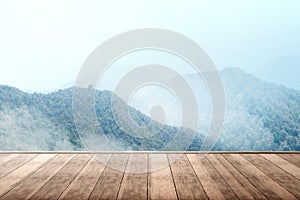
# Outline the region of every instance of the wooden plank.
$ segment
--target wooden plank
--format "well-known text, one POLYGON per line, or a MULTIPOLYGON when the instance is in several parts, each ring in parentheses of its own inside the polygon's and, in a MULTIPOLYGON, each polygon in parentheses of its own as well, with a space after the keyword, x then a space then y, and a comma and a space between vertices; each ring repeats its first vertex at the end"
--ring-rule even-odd
POLYGON ((171 170, 177 193, 179 199, 208 199, 208 198, 194 171, 185 154, 180 155, 172 154, 168 154, 169 161, 173 161, 175 162, 170 163, 171 170))
POLYGON ((56 156, 56 157, 52 159, 39 169, 27 178, 14 188, 4 195, 1 199, 30 199, 34 193, 35 193, 55 175, 70 159, 74 157, 74 154, 67 154, 69 155, 63 154, 65 155, 61 154, 56 156))
POLYGON ((300 154, 276 154, 288 161, 300 168, 300 154))
POLYGON ((233 191, 218 172, 211 164, 206 157, 201 157, 200 159, 200 156, 196 154, 189 154, 187 156, 199 179, 209 199, 238 199, 236 195, 233 191))
POLYGON ((146 154, 131 154, 129 158, 125 173, 120 189, 118 196, 118 199, 147 199, 147 177, 148 159, 148 155, 146 154))
POLYGON ((272 162, 276 165, 282 169, 286 171, 295 177, 300 180, 300 168, 286 160, 277 155, 273 154, 259 154, 268 160, 272 162))
POLYGON ((262 192, 267 198, 272 199, 298 199, 290 193, 276 182, 265 174, 260 170, 250 163, 250 162, 240 155, 236 154, 225 154, 227 155, 223 155, 226 159, 240 171, 244 176, 262 192))
POLYGON ((5 162, 0 165, 0 179, 8 174, 21 166, 35 157, 39 155, 36 154, 21 154, 5 162))
POLYGON ((258 155, 253 155, 247 154, 249 155, 244 154, 246 155, 241 155, 244 157, 255 166, 258 168, 267 175, 278 183, 288 191, 296 197, 300 199, 300 189, 299 191, 300 185, 300 181, 280 168, 273 164, 273 163, 258 155))
MULTIPOLYGON (((234 167, 227 162, 227 165, 222 163, 218 158, 216 154, 211 154, 207 156, 207 157, 211 164, 214 166, 224 179, 231 188, 240 199, 245 199, 249 200, 253 199, 266 199, 260 192, 237 171, 236 171, 234 167), (254 190, 255 196, 252 195, 250 191, 247 190, 249 189, 254 190), (240 177, 241 178, 243 179, 239 181, 240 177), (246 182, 246 184, 242 183, 246 182), (230 168, 232 169, 227 169, 230 168)), ((227 161, 222 157, 224 159, 223 163, 227 161)))
POLYGON ((43 154, 45 155, 39 155, 33 159, 23 165, 7 175, 0 180, 0 196, 4 195, 6 193, 10 190, 16 185, 27 177, 32 173, 35 171, 49 160, 55 156, 56 155, 43 154))
POLYGON ((0 161, 2 157, 3 158, 11 154, 0 154, 0 161))
MULTIPOLYGON (((97 158, 93 157, 92 158, 88 163, 78 175, 76 178, 69 186, 61 196, 59 199, 81 200, 88 199, 99 178, 101 175, 105 167, 105 165, 100 162, 97 158)), ((96 155, 103 157, 99 160, 103 161, 104 160, 108 161, 110 159, 111 155, 112 154, 104 154, 100 155, 96 155)))
POLYGON ((211 175, 202 162, 203 161, 200 161, 199 155, 195 154, 194 154, 187 155, 187 156, 192 166, 206 193, 210 200, 211 199, 225 199, 225 198, 222 193, 219 189, 216 182, 214 180, 211 176, 211 175))
POLYGON ((113 154, 108 164, 105 168, 89 198, 92 199, 116 199, 120 188, 129 156, 128 154, 113 154))
POLYGON ((168 159, 166 154, 149 154, 149 174, 148 193, 149 199, 157 200, 162 199, 167 199, 171 200, 173 199, 177 199, 177 196, 169 164, 168 159))
POLYGON ((0 164, 4 163, 12 159, 13 158, 17 157, 19 154, 0 154, 0 164))
MULTIPOLYGON (((54 199, 85 199, 89 198, 94 199, 146 199, 148 194, 148 199, 199 199, 203 198, 220 199, 238 198, 243 199, 276 199, 300 199, 300 192, 299 166, 300 156, 296 154, 264 154, 260 155, 234 154, 209 154, 206 159, 201 159, 195 154, 188 154, 176 160, 176 154, 167 155, 161 153, 147 154, 135 153, 130 155, 126 153, 113 155, 108 166, 115 166, 112 168, 98 163, 87 154, 81 154, 81 161, 77 161, 79 155, 65 153, 57 155, 44 153, 40 155, 26 154, 0 154, 0 176, 2 172, 0 180, 0 199, 54 199), (151 171, 161 165, 167 166, 161 170, 151 171), (129 173, 135 171, 148 172, 149 173, 129 173), (170 160, 175 160, 170 167, 170 160), (123 173, 126 168, 127 172, 123 173)), ((99 156, 111 156, 106 153, 99 156)))
POLYGON ((85 165, 91 157, 91 155, 87 154, 79 154, 81 155, 77 155, 73 158, 56 174, 39 190, 30 198, 32 199, 58 199, 59 197, 69 185, 85 165))

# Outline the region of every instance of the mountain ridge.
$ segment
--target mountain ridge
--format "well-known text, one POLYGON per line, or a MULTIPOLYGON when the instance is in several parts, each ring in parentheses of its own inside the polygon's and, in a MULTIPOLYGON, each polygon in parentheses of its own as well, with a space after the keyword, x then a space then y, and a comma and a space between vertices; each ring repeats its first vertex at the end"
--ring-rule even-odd
MULTIPOLYGON (((300 151, 300 91, 277 85, 263 81, 258 78, 239 69, 235 68, 220 71, 220 75, 224 84, 227 101, 227 112, 223 132, 214 150, 236 151, 245 150, 295 150, 300 151)), ((10 86, 0 86, 0 142, 1 150, 84 150, 74 123, 72 108, 72 88, 62 89, 47 94, 37 93, 31 94, 10 86)), ((124 149, 133 150, 152 150, 161 148, 173 138, 175 132, 179 131, 180 127, 168 126, 155 122, 152 128, 154 131, 162 126, 166 127, 159 137, 143 146, 145 141, 136 138, 121 130, 113 120, 113 116, 107 109, 109 105, 113 92, 109 91, 96 91, 96 110, 100 125, 108 136, 124 144, 124 149)), ((116 97, 119 107, 123 110, 129 109, 139 124, 147 124, 151 119, 140 111, 127 105, 120 99, 116 97)), ((199 150, 204 137, 202 133, 195 134, 193 130, 182 128, 185 134, 197 136, 187 150, 199 150)), ((180 145, 180 141, 171 150, 184 150, 180 145)), ((185 76, 193 83, 192 75, 185 76)), ((193 84, 197 89, 197 81, 193 84)))

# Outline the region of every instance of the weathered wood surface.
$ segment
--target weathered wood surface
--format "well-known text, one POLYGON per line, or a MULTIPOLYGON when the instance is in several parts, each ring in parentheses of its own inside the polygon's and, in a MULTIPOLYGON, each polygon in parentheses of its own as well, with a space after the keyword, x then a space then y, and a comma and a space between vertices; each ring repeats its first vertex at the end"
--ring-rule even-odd
POLYGON ((228 153, 210 154, 206 156, 202 154, 187 154, 147 153, 101 154, 95 155, 79 153, 40 153, 12 153, 0 153, 0 199, 300 199, 300 154, 294 153, 286 154, 276 153, 272 154, 260 153, 228 153), (108 165, 99 162, 98 157, 108 165))

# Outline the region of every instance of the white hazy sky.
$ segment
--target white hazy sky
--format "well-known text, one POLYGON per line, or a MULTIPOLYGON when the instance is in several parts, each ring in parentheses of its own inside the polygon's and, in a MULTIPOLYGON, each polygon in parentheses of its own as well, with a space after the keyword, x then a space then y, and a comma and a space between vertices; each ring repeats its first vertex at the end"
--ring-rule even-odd
POLYGON ((0 84, 10 85, 25 90, 43 91, 58 88, 76 79, 77 74, 83 62, 92 51, 105 40, 122 32, 134 29, 148 27, 170 29, 186 35, 200 44, 214 61, 219 69, 227 67, 239 67, 265 80, 283 84, 293 88, 300 88, 300 1, 296 0, 285 1, 273 0, 235 0, 210 0, 205 1, 195 0, 177 1, 161 0, 143 1, 139 0, 133 1, 129 0, 123 1, 88 1, 38 0, 34 1, 28 0, 2 0, 0 4, 0 84))

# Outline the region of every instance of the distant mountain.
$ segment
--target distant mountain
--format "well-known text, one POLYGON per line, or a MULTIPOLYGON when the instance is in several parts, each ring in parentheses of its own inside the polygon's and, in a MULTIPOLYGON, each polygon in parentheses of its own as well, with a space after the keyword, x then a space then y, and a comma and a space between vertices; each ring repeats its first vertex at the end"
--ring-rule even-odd
MULTIPOLYGON (((245 150, 293 150, 300 151, 300 91, 295 90, 265 82, 237 68, 221 70, 220 74, 224 84, 226 96, 226 117, 223 131, 214 150, 238 151, 245 150)), ((26 93, 10 86, 0 86, 0 150, 84 150, 84 146, 81 142, 74 123, 72 108, 72 88, 61 90, 47 94, 31 93, 26 93)), ((152 120, 140 111, 129 106, 110 91, 96 91, 95 102, 97 119, 105 135, 125 150, 159 150, 175 138, 175 143, 167 150, 186 150, 183 144, 193 136, 197 135, 187 150, 199 150, 203 140, 203 133, 200 129, 198 134, 191 129, 165 125, 152 120), (155 136, 144 139, 134 136, 144 134, 132 128, 130 133, 122 129, 115 121, 111 109, 111 102, 113 98, 119 114, 129 111, 135 123, 141 126, 148 125, 148 129, 159 133, 155 136), (176 138, 177 131, 182 133, 180 138, 176 138)), ((185 76, 201 100, 204 87, 199 82, 199 78, 194 73, 185 76)), ((207 102, 199 100, 200 108, 206 110, 207 102)), ((132 122, 124 117, 123 119, 129 128, 132 122)))
MULTIPOLYGON (((61 90, 47 94, 31 94, 23 92, 15 88, 7 86, 0 86, 0 150, 83 150, 84 148, 76 129, 73 117, 72 106, 72 88, 61 90)), ((151 137, 142 139, 134 136, 145 134, 131 129, 133 131, 129 134, 122 130, 116 122, 112 113, 111 104, 113 93, 109 91, 96 91, 95 97, 96 113, 98 121, 105 135, 118 145, 122 145, 122 150, 154 150, 161 149, 166 146, 169 142, 175 138, 174 145, 168 150, 187 150, 187 148, 193 149, 201 143, 202 139, 199 135, 193 140, 196 132, 186 128, 180 128, 164 125, 154 121, 139 111, 126 105, 122 100, 115 96, 113 99, 116 110, 120 113, 124 113, 128 110, 130 115, 139 126, 148 125, 148 130, 157 133, 155 137, 151 137), (190 147, 182 146, 188 138, 193 143, 190 147)), ((128 119, 123 119, 129 126, 133 123, 128 119)))
MULTIPOLYGON (((221 71, 220 75, 224 85, 226 97, 226 118, 223 132, 217 145, 215 150, 284 150, 282 151, 293 150, 300 151, 300 91, 287 88, 287 87, 265 82, 237 68, 229 68, 221 71)), ((199 84, 198 79, 195 74, 190 74, 185 77, 192 86, 197 89, 199 84)), ((200 89, 197 93, 201 94, 200 89)))

